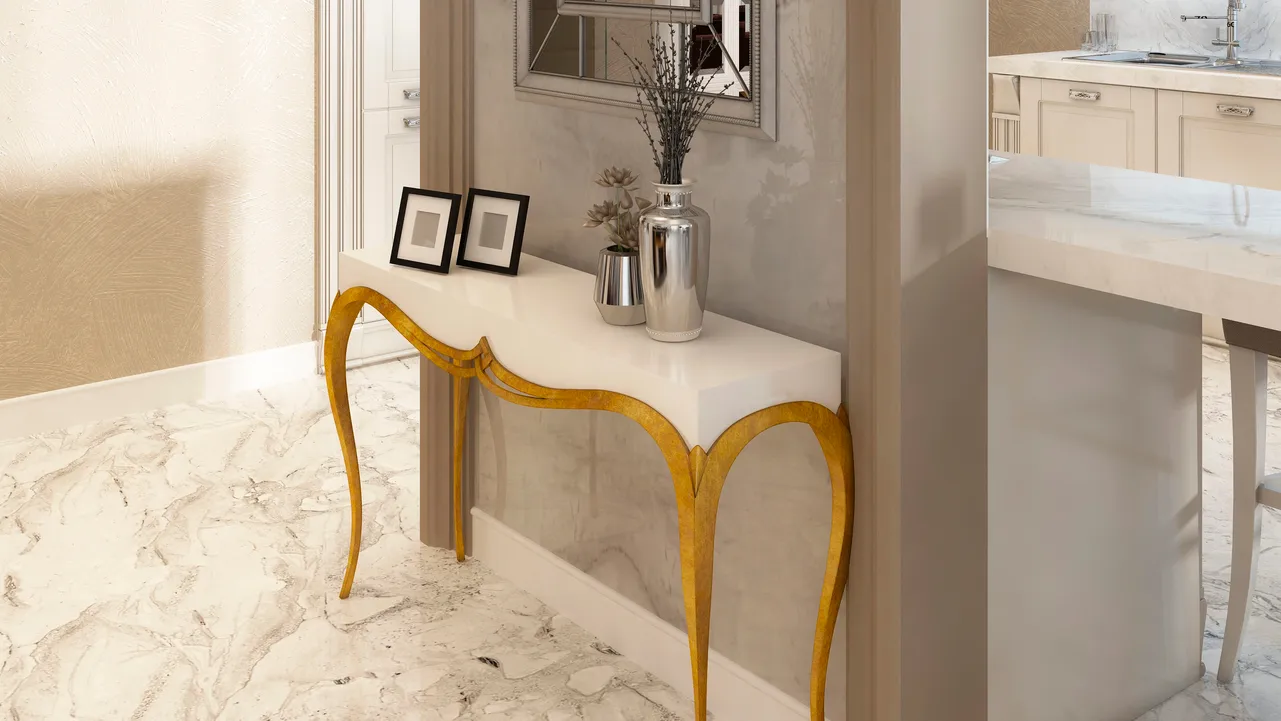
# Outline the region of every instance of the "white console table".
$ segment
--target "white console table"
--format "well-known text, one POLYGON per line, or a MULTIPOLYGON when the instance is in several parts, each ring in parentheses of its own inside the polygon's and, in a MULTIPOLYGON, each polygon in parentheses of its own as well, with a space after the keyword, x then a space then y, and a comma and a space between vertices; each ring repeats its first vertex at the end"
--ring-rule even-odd
POLYGON ((324 352, 329 395, 343 452, 352 504, 350 555, 339 597, 348 597, 358 560, 362 526, 360 475, 345 376, 346 345, 362 306, 373 306, 431 362, 451 375, 453 386, 453 510, 457 560, 463 561, 462 461, 469 381, 474 378, 502 400, 534 408, 600 410, 623 414, 638 422, 655 439, 671 470, 678 507, 682 585, 690 646, 696 720, 705 721, 714 542, 718 503, 729 468, 746 445, 763 431, 784 423, 805 423, 814 431, 829 465, 833 496, 832 525, 811 665, 811 719, 824 720, 824 689, 835 624, 848 573, 853 517, 852 445, 846 412, 841 403, 841 358, 838 353, 710 313, 699 340, 682 345, 652 342, 642 329, 609 326, 601 320, 591 300, 593 276, 530 256, 522 257, 520 276, 508 277, 456 267, 448 276, 390 266, 383 248, 344 252, 339 259, 339 293, 331 307, 324 352))

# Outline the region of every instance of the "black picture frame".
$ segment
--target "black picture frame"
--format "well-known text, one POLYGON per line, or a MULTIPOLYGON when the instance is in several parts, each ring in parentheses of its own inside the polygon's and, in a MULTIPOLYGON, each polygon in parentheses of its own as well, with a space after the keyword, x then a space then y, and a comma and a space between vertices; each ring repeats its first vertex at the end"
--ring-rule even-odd
POLYGON ((530 196, 473 188, 469 191, 457 261, 459 266, 513 276, 517 276, 527 218, 530 196), (509 264, 504 266, 467 259, 467 251, 476 197, 485 197, 516 202, 519 206, 510 255, 509 264))
POLYGON ((460 194, 414 188, 406 186, 403 190, 389 262, 394 265, 443 274, 449 273, 458 226, 459 214, 462 198, 460 194), (432 264, 400 257, 401 243, 410 196, 424 196, 449 201, 450 209, 440 264, 432 264))

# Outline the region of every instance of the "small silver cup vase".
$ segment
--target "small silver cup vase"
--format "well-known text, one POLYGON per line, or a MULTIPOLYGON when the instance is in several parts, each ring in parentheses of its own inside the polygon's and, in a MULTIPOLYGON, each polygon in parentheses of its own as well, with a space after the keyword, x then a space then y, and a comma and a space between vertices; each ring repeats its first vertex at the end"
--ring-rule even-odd
POLYGON ((609 324, 621 326, 637 325, 645 322, 646 316, 643 297, 638 251, 605 248, 600 251, 595 287, 595 301, 602 318, 609 324))
POLYGON ((647 331, 651 338, 664 342, 681 342, 693 340, 701 333, 706 300, 710 261, 711 223, 709 214, 692 203, 693 185, 688 181, 678 185, 656 184, 656 204, 644 212, 640 219, 640 258, 647 331))

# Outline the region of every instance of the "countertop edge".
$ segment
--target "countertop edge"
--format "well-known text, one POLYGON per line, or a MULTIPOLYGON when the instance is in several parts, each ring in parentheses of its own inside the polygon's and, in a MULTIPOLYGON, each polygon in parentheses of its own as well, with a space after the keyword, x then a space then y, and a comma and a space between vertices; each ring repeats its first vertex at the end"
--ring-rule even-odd
POLYGON ((1069 60, 1064 59, 1090 53, 1076 50, 1054 52, 990 57, 988 61, 988 73, 1058 80, 1076 81, 1164 90, 1267 99, 1281 99, 1281 76, 1256 75, 1201 69, 1196 70, 1162 67, 1152 67, 1069 60))

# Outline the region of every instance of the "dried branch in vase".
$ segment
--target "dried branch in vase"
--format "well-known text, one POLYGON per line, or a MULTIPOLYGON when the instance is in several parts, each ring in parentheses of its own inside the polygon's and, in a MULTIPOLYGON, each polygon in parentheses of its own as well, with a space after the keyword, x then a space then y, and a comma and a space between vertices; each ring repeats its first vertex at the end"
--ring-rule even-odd
POLYGON ((651 201, 635 197, 637 177, 631 169, 611 167, 602 171, 595 180, 596 185, 613 190, 612 199, 592 206, 588 211, 584 227, 591 228, 604 227, 611 244, 610 249, 621 252, 634 251, 639 248, 639 220, 642 213, 652 205, 651 201))
POLYGON ((681 41, 674 26, 669 26, 668 39, 662 39, 657 31, 648 40, 653 62, 647 65, 634 57, 615 39, 616 44, 630 65, 642 114, 637 120, 649 143, 662 184, 679 184, 683 182, 683 165, 695 132, 712 107, 716 97, 708 92, 714 76, 700 74, 700 69, 717 46, 708 45, 696 63, 685 62, 693 53, 693 33, 684 33, 681 41))

